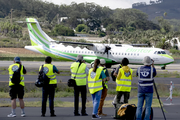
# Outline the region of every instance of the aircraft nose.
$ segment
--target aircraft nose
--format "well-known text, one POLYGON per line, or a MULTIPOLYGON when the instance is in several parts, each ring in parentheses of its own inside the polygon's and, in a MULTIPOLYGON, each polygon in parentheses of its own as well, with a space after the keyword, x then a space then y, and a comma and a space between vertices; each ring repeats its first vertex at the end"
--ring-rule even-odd
POLYGON ((168 61, 169 63, 173 63, 174 62, 174 58, 172 56, 168 55, 164 56, 167 58, 169 58, 168 61))

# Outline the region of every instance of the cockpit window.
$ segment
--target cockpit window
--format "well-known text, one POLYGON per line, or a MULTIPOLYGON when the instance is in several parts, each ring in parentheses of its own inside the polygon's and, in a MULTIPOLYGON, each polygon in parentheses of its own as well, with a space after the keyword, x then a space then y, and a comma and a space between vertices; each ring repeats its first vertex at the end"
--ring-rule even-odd
POLYGON ((166 52, 165 51, 161 51, 161 54, 166 54, 166 52))
POLYGON ((159 50, 157 54, 161 54, 161 50, 160 52, 159 50))
POLYGON ((155 51, 154 54, 166 54, 166 52, 164 51, 155 51))

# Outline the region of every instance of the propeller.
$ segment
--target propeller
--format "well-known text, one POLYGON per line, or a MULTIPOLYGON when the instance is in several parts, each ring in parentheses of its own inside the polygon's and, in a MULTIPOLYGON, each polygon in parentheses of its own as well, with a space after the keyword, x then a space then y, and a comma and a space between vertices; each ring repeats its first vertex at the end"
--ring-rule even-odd
POLYGON ((104 55, 106 52, 107 55, 107 59, 109 56, 109 50, 111 50, 111 47, 109 46, 105 46, 105 48, 104 55))

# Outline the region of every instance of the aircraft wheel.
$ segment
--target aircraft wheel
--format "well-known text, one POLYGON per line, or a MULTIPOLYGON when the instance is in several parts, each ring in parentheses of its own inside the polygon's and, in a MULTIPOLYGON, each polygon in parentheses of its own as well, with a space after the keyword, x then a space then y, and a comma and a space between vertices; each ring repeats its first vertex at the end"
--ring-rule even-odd
POLYGON ((165 67, 161 67, 161 70, 165 70, 165 67))
POLYGON ((107 68, 111 68, 112 65, 107 64, 106 67, 107 68))
POLYGON ((91 68, 95 67, 94 66, 94 63, 91 63, 91 68))

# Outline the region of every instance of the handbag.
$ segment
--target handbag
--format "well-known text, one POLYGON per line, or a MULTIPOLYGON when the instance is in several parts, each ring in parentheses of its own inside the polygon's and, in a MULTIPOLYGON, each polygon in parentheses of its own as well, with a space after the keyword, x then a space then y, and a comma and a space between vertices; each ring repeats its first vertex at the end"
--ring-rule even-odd
MULTIPOLYGON (((74 79, 72 79, 72 78, 68 80, 67 85, 70 87, 75 87, 76 85, 76 80, 75 82, 76 75, 75 75, 74 79)), ((79 68, 81 64, 81 61, 76 72, 77 75, 77 73, 79 68)))

